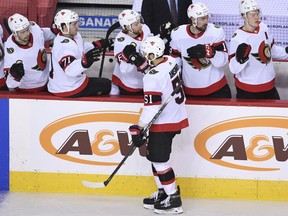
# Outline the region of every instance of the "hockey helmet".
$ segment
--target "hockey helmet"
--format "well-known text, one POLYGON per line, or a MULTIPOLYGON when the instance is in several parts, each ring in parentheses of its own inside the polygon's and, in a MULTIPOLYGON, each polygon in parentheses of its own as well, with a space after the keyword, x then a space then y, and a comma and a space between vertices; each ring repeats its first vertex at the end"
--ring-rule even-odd
POLYGON ((152 61, 164 55, 165 45, 163 41, 160 37, 156 36, 152 36, 147 38, 141 43, 140 49, 141 55, 145 57, 148 61, 149 65, 152 65, 152 61), (150 56, 150 54, 154 54, 154 58, 152 59, 148 56, 150 56))
POLYGON ((8 24, 10 29, 13 33, 13 34, 17 36, 17 32, 22 30, 30 26, 30 23, 28 19, 24 16, 20 14, 16 13, 15 14, 9 17, 8 20, 8 24))
POLYGON ((54 20, 55 23, 58 29, 64 34, 68 34, 69 32, 69 24, 72 22, 78 21, 79 19, 79 17, 77 13, 71 10, 67 9, 62 9, 55 15, 54 20), (65 24, 67 27, 67 32, 63 32, 63 30, 61 24, 65 24))
POLYGON ((189 18, 195 18, 193 19, 197 20, 197 18, 207 16, 209 15, 209 11, 205 4, 201 3, 194 3, 196 4, 192 4, 188 7, 187 12, 187 14, 189 18))
POLYGON ((258 4, 257 4, 255 0, 243 0, 242 2, 241 0, 240 7, 240 12, 242 15, 246 15, 246 13, 252 11, 256 10, 260 10, 260 8, 258 4))
POLYGON ((119 14, 118 19, 120 24, 123 29, 125 29, 125 26, 128 26, 130 29, 132 24, 133 23, 139 20, 141 21, 141 17, 140 14, 132 10, 128 9, 127 9, 125 10, 124 10, 119 14))

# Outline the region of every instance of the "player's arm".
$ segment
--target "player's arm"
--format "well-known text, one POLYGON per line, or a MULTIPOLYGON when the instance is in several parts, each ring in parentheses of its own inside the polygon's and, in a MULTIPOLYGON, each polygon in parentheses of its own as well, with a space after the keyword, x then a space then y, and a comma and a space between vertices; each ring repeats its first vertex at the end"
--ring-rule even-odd
POLYGON ((100 54, 98 49, 96 49, 94 48, 83 54, 81 59, 78 59, 76 58, 74 53, 70 51, 65 53, 60 57, 58 63, 65 73, 69 76, 73 77, 77 76, 81 74, 88 68, 96 61, 100 60, 100 54))
POLYGON ((181 58, 182 56, 180 46, 180 40, 177 40, 177 32, 178 31, 172 30, 171 34, 170 37, 171 35, 170 48, 170 56, 174 58, 175 58, 175 59, 177 63, 180 67, 182 66, 182 62, 181 58))
POLYGON ((116 64, 119 64, 120 72, 123 73, 129 73, 134 70, 134 65, 131 65, 133 64, 127 62, 123 59, 123 55, 122 52, 126 44, 124 44, 121 38, 117 38, 115 39, 114 50, 114 56, 116 60, 116 64))
POLYGON ((283 47, 276 45, 273 43, 272 42, 271 53, 271 57, 274 59, 288 59, 288 45, 287 47, 283 47))
POLYGON ((228 50, 226 45, 225 38, 226 38, 224 30, 220 27, 214 26, 216 38, 215 42, 212 44, 211 45, 211 46, 214 51, 214 55, 210 60, 214 67, 220 68, 227 64, 228 62, 228 50))
POLYGON ((130 45, 126 45, 123 50, 122 53, 123 60, 128 63, 130 63, 136 66, 137 70, 137 71, 146 73, 145 72, 145 70, 148 69, 149 65, 145 57, 141 56, 139 52, 136 51, 136 45, 132 44, 128 44, 130 45))

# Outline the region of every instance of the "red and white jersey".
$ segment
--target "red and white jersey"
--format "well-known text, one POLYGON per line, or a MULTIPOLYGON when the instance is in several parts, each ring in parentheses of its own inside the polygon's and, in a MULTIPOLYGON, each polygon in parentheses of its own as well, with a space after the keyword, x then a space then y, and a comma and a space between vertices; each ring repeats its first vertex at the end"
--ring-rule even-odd
POLYGON ((30 29, 30 40, 27 45, 20 45, 17 43, 13 34, 9 36, 5 44, 4 71, 8 73, 6 83, 8 88, 15 89, 20 90, 18 91, 37 92, 42 91, 46 86, 48 80, 49 70, 49 65, 47 62, 47 56, 46 51, 44 45, 45 41, 52 40, 55 36, 49 28, 41 28, 35 23, 31 22, 30 29), (9 74, 10 67, 18 61, 22 61, 24 68, 24 75, 20 81, 17 81, 9 74))
POLYGON ((223 67, 228 61, 228 52, 225 41, 225 33, 221 27, 210 23, 209 22, 206 31, 201 33, 197 35, 192 34, 190 30, 190 25, 182 25, 172 31, 171 36, 171 40, 170 44, 171 48, 171 56, 175 58, 179 57, 178 60, 180 66, 182 63, 183 70, 182 72, 184 84, 184 89, 186 94, 195 96, 206 95, 210 94, 220 89, 225 86, 227 82, 224 74, 223 67), (213 58, 192 59, 188 56, 187 49, 198 44, 209 44, 215 46, 221 46, 222 48, 220 51, 218 50, 213 58))
POLYGON ((52 67, 49 78, 48 87, 48 91, 58 96, 70 96, 78 93, 82 91, 87 85, 89 80, 87 75, 83 72, 87 69, 83 67, 81 63, 83 54, 93 48, 92 43, 85 42, 79 32, 75 35, 73 39, 63 36, 60 32, 54 40, 54 44, 51 51, 52 53, 52 67))
POLYGON ((118 33, 115 39, 114 46, 114 57, 115 55, 117 61, 116 62, 113 73, 112 78, 112 82, 117 85, 126 90, 132 92, 137 92, 142 90, 143 88, 143 78, 144 74, 139 71, 138 71, 136 66, 130 63, 128 63, 122 60, 122 52, 126 45, 133 43, 137 44, 136 45, 136 51, 139 52, 142 41, 146 38, 150 36, 152 36, 151 32, 148 26, 144 24, 143 23, 142 29, 143 33, 136 38, 133 38, 126 34, 121 31, 118 33))
POLYGON ((275 86, 275 72, 273 63, 272 58, 283 59, 287 59, 288 55, 283 47, 277 46, 274 43, 274 38, 269 32, 268 28, 264 23, 260 23, 259 27, 253 32, 249 32, 245 31, 240 28, 236 30, 232 38, 230 43, 229 54, 229 68, 232 73, 235 74, 235 86, 246 91, 251 92, 262 92, 267 91, 271 89, 275 86), (237 61, 235 54, 238 46, 243 43, 249 44, 251 46, 251 50, 249 56, 249 60, 242 64, 237 61))
POLYGON ((6 85, 6 81, 4 73, 4 47, 2 39, 3 39, 3 29, 1 25, 0 26, 0 88, 6 85))
MULTIPOLYGON (((176 87, 180 82, 181 76, 180 72, 180 68, 175 59, 169 56, 164 55, 164 61, 159 64, 148 72, 143 79, 144 89, 144 107, 139 120, 139 126, 143 127, 148 124, 166 101, 176 87)), ((178 131, 189 126, 185 104, 186 98, 182 86, 177 93, 173 97, 151 127, 149 131, 156 132, 161 132, 178 131)))

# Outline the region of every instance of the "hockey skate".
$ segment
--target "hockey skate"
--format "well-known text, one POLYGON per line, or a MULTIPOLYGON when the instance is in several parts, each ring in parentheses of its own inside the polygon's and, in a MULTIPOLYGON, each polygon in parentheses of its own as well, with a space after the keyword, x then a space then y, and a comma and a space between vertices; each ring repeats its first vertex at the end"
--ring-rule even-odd
POLYGON ((183 213, 181 197, 180 196, 180 189, 178 185, 177 191, 174 194, 168 195, 166 199, 161 201, 162 202, 155 203, 154 208, 154 212, 158 214, 178 214, 183 213))
POLYGON ((146 198, 144 198, 143 203, 144 208, 149 209, 154 209, 154 205, 157 203, 161 203, 159 202, 167 198, 167 194, 165 193, 164 189, 160 188, 162 189, 158 189, 158 191, 153 193, 150 197, 146 198))

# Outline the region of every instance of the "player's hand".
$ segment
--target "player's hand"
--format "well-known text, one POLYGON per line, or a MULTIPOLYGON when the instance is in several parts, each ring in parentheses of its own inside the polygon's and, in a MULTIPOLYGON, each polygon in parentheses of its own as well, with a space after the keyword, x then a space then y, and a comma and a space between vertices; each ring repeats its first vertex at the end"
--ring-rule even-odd
POLYGON ((12 77, 17 81, 20 82, 20 81, 24 75, 25 74, 24 70, 24 66, 22 61, 20 60, 17 61, 17 62, 13 64, 10 68, 10 71, 9 72, 12 77))
POLYGON ((102 50, 112 46, 114 42, 113 39, 102 39, 94 41, 91 43, 95 46, 93 47, 98 47, 99 49, 103 49, 102 50))
POLYGON ((161 39, 166 38, 169 42, 171 39, 171 31, 176 27, 175 24, 174 24, 170 22, 165 22, 167 23, 163 23, 160 27, 159 29, 160 33, 160 37, 161 39))
POLYGON ((131 63, 130 58, 131 56, 136 54, 137 53, 136 51, 136 47, 134 45, 130 44, 128 45, 126 45, 122 52, 122 57, 125 62, 130 63, 131 63))
POLYGON ((241 64, 245 63, 249 58, 249 54, 251 50, 251 46, 245 43, 240 44, 237 48, 236 53, 236 60, 241 64))
POLYGON ((149 66, 149 65, 145 57, 142 57, 138 52, 137 54, 135 45, 131 44, 130 45, 126 45, 122 52, 123 60, 129 63, 130 63, 134 64, 139 72, 144 72, 149 66))
POLYGON ((137 125, 132 125, 129 127, 129 131, 132 137, 132 141, 134 145, 134 146, 139 147, 141 147, 146 141, 145 137, 144 139, 143 129, 142 129, 137 125))
POLYGON ((50 29, 56 36, 60 31, 57 27, 55 23, 52 23, 51 27, 50 28, 50 29))
POLYGON ((94 48, 90 50, 87 53, 83 54, 81 63, 84 68, 88 68, 95 62, 100 60, 100 53, 101 53, 99 49, 98 48, 94 48))
POLYGON ((204 57, 209 58, 215 57, 214 56, 216 52, 214 47, 208 44, 199 44, 195 46, 193 46, 187 49, 188 56, 192 59, 195 59, 206 58, 204 57))

